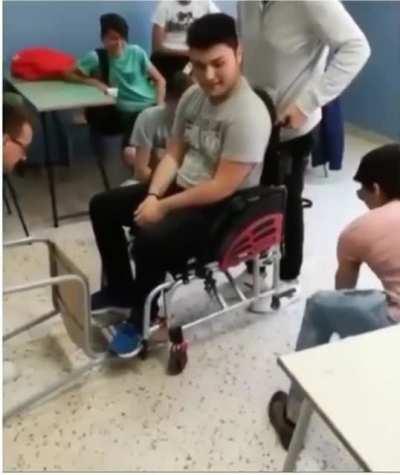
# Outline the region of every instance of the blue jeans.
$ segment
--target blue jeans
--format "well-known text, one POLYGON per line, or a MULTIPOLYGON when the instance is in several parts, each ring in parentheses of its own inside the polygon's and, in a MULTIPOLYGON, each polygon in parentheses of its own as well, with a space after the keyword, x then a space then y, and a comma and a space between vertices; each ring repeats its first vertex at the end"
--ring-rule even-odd
MULTIPOLYGON (((386 298, 384 293, 376 290, 342 290, 338 291, 319 291, 307 300, 305 313, 296 346, 296 352, 329 342, 333 334, 337 334, 343 338, 383 328, 395 323, 388 315, 386 298)), ((296 383, 292 383, 289 393, 287 408, 287 417, 293 422, 297 421, 304 396, 303 391, 296 383)))

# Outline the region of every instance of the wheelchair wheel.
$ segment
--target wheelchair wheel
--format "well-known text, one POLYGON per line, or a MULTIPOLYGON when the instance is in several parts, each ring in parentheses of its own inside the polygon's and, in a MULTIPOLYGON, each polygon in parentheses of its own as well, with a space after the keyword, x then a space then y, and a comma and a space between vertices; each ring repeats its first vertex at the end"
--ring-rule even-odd
POLYGON ((273 296, 271 302, 271 309, 276 310, 278 310, 279 309, 281 304, 280 302, 280 298, 277 296, 273 296))

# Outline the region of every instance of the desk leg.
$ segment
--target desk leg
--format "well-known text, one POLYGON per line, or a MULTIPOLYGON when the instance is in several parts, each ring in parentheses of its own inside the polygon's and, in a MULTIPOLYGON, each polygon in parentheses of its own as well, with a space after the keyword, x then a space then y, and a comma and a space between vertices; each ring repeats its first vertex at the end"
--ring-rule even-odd
POLYGON ((43 112, 40 114, 43 131, 44 153, 44 162, 48 177, 48 181, 50 194, 53 220, 54 227, 58 227, 58 220, 57 205, 55 187, 54 176, 53 171, 53 167, 50 156, 50 151, 49 140, 48 129, 46 121, 46 114, 47 113, 43 112))
MULTIPOLYGON (((12 199, 18 215, 21 224, 25 233, 26 237, 30 237, 29 232, 18 200, 17 194, 11 182, 5 174, 4 179, 4 186, 7 186, 9 190, 12 199)), ((7 204, 7 200, 6 198, 6 202, 7 204)), ((9 208, 9 203, 8 206, 9 208)))
POLYGON ((312 406, 310 401, 306 397, 302 404, 300 413, 293 436, 291 441, 286 459, 284 465, 283 472, 293 472, 295 467, 298 456, 300 452, 303 447, 304 439, 308 426, 310 418, 312 411, 312 406))

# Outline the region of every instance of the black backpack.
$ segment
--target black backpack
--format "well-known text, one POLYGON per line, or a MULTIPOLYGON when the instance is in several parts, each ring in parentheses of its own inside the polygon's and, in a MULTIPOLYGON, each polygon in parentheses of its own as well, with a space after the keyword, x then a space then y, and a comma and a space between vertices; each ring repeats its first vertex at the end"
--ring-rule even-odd
MULTIPOLYGON (((107 105, 105 106, 90 107, 85 109, 85 116, 88 123, 93 129, 104 135, 114 135, 120 133, 121 128, 119 123, 118 114, 114 105, 107 105)), ((106 49, 102 48, 98 48, 96 51, 99 61, 99 67, 100 73, 98 79, 110 86, 109 77, 109 61, 106 49)))
POLYGON ((96 51, 99 61, 100 77, 101 81, 108 85, 110 85, 109 80, 109 61, 107 52, 105 48, 97 48, 96 51))
POLYGON ((272 125, 272 129, 270 138, 264 157, 263 167, 260 181, 260 185, 273 185, 278 186, 283 184, 284 178, 284 172, 282 168, 283 163, 282 156, 283 151, 280 142, 280 134, 281 126, 277 122, 277 115, 275 106, 269 94, 264 90, 260 88, 254 88, 254 92, 258 95, 265 105, 270 115, 272 125))

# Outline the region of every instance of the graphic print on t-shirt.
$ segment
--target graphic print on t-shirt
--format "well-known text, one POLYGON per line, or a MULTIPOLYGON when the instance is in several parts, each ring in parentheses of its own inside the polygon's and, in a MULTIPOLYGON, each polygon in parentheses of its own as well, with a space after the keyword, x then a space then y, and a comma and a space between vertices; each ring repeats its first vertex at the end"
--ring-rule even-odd
POLYGON ((166 28, 168 32, 175 33, 186 32, 190 25, 194 20, 193 12, 189 11, 187 12, 182 11, 178 11, 173 19, 168 20, 166 24, 166 28))
POLYGON ((189 144, 191 148, 197 151, 206 158, 211 159, 214 164, 218 158, 222 147, 223 129, 223 125, 222 121, 214 120, 210 118, 197 118, 196 123, 190 120, 186 120, 184 137, 185 142, 189 144))

